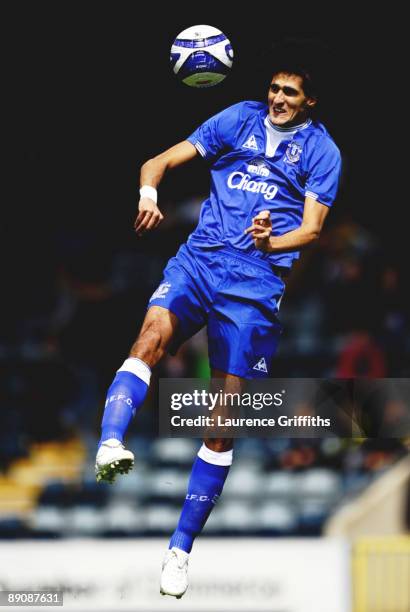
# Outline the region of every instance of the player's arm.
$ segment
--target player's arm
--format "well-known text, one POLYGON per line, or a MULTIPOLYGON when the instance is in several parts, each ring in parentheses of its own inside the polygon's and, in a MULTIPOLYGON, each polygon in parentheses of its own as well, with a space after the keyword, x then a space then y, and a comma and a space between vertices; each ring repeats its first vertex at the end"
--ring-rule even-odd
POLYGON ((246 229, 245 233, 251 233, 253 239, 256 247, 265 252, 285 252, 303 249, 318 239, 325 220, 329 211, 329 207, 318 202, 314 198, 306 197, 302 222, 298 228, 279 236, 271 236, 272 224, 269 211, 263 211, 254 218, 252 226, 246 229))
POLYGON ((197 155, 197 149, 188 141, 182 141, 155 157, 145 162, 141 168, 140 179, 140 188, 148 187, 148 189, 143 189, 143 194, 140 198, 138 208, 138 214, 134 226, 135 230, 138 235, 142 235, 145 231, 153 229, 159 225, 163 219, 163 215, 157 205, 156 198, 156 190, 166 172, 191 160, 197 155))

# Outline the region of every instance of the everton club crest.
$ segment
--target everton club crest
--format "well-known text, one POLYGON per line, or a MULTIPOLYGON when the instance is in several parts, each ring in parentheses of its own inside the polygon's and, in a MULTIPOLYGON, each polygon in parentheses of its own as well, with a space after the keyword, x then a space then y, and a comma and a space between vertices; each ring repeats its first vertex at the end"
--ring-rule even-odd
POLYGON ((291 141, 288 146, 285 155, 285 161, 289 162, 290 163, 295 163, 299 161, 302 152, 302 148, 297 142, 293 141, 291 141))

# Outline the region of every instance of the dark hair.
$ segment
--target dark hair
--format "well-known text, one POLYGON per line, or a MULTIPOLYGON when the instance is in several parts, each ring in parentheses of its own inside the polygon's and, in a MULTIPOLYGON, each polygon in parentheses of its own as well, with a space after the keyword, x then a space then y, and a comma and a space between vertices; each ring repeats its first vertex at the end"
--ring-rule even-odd
POLYGON ((315 99, 319 97, 319 90, 315 81, 314 76, 308 68, 298 63, 288 61, 284 62, 280 62, 272 64, 270 78, 275 75, 281 73, 298 76, 302 78, 303 84, 303 90, 306 95, 315 99))
POLYGON ((271 79, 273 75, 281 72, 300 76, 303 80, 303 89, 306 95, 317 99, 321 98, 322 90, 324 83, 329 83, 329 75, 333 73, 332 64, 333 57, 332 52, 328 45, 323 42, 316 39, 298 38, 287 37, 273 43, 269 49, 264 53, 263 64, 263 69, 267 79, 271 79))

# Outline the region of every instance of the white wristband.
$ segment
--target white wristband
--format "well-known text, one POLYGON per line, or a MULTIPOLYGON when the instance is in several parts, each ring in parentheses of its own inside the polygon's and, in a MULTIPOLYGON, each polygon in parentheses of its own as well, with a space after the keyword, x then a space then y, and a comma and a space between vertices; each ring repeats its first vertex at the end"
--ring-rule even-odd
POLYGON ((140 197, 146 197, 157 203, 157 191, 154 187, 147 185, 145 185, 140 188, 140 197))

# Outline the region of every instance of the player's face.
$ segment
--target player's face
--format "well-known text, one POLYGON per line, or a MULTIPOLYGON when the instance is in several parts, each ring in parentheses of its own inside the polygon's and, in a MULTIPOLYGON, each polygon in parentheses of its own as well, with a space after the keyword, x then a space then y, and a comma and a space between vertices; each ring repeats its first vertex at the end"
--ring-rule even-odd
POLYGON ((301 76, 283 73, 278 73, 273 76, 270 86, 268 96, 269 117, 273 124, 284 127, 291 127, 302 123, 307 119, 310 110, 316 103, 316 99, 306 96, 303 90, 303 80, 301 76))

